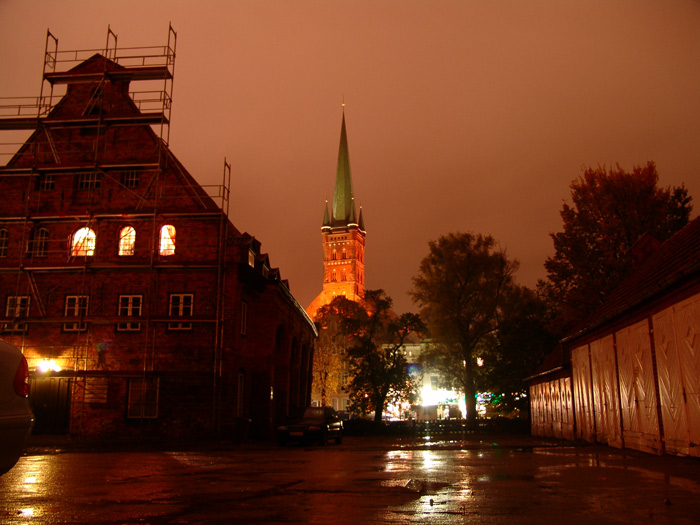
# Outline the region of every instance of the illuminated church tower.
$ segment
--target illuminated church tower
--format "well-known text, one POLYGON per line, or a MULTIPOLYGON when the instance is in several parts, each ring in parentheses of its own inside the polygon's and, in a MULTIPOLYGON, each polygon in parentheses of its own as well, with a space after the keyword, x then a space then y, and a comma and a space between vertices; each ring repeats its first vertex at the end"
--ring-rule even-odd
POLYGON ((319 308, 329 303, 336 296, 345 296, 347 299, 362 303, 365 292, 364 270, 365 232, 361 207, 358 216, 354 200, 344 113, 343 112, 334 195, 331 214, 326 201, 322 229, 323 263, 323 289, 306 310, 312 319, 319 308))

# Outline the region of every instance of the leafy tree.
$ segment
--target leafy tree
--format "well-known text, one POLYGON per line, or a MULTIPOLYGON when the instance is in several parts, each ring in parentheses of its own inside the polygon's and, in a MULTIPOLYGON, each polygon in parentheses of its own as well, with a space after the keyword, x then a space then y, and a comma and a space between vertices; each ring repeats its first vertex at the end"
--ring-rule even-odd
POLYGON ((489 340, 497 326, 498 316, 513 284, 512 275, 519 265, 516 261, 510 260, 492 237, 466 233, 451 233, 429 243, 430 253, 421 261, 419 274, 413 278, 412 298, 421 309, 421 314, 431 333, 434 344, 426 353, 431 365, 442 373, 448 382, 453 382, 464 392, 468 419, 476 418, 475 360, 478 355, 477 350, 489 340))
POLYGON ((350 344, 345 326, 346 320, 366 316, 364 309, 358 304, 342 296, 338 296, 318 310, 315 317, 315 321, 319 329, 319 337, 314 351, 313 362, 313 393, 321 398, 321 405, 328 406, 328 393, 337 392, 345 385, 341 385, 343 366, 343 360, 341 356, 350 344))
POLYGON ((559 336, 548 329, 549 325, 550 310, 546 302, 532 290, 523 286, 513 286, 507 290, 506 300, 502 304, 498 318, 498 327, 489 343, 480 348, 480 356, 483 360, 483 366, 478 369, 477 385, 480 391, 488 391, 496 396, 497 402, 494 408, 501 414, 525 413, 529 407, 526 396, 527 386, 523 379, 534 373, 542 361, 556 346, 559 336))
POLYGON ((584 317, 602 303, 616 285, 627 276, 638 259, 639 251, 632 249, 646 233, 658 241, 663 241, 687 224, 692 208, 687 190, 684 186, 664 188, 658 186, 659 177, 654 162, 648 162, 644 167, 635 166, 630 174, 618 166, 608 169, 604 166, 595 169, 589 168, 570 185, 573 205, 564 203, 562 210, 563 231, 551 234, 555 250, 554 256, 547 258, 545 264, 548 280, 539 284, 540 288, 560 309, 562 326, 584 317))
POLYGON ((347 320, 345 326, 352 333, 354 344, 348 351, 351 369, 351 380, 349 386, 351 411, 363 413, 373 410, 375 421, 381 421, 382 414, 388 401, 409 398, 414 394, 414 387, 407 373, 407 362, 405 357, 404 346, 410 333, 423 330, 423 323, 416 314, 404 314, 397 318, 391 309, 392 301, 383 290, 366 290, 365 297, 367 315, 347 320))

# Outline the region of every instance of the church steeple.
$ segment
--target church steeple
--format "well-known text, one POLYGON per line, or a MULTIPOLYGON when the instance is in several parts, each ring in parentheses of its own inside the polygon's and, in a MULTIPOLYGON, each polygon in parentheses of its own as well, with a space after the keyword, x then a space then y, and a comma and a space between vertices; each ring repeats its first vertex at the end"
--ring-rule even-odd
POLYGON ((343 111, 332 211, 329 215, 328 200, 325 204, 322 230, 323 260, 323 290, 305 311, 313 318, 319 308, 329 303, 335 296, 343 296, 350 300, 363 303, 365 294, 364 275, 364 256, 366 232, 361 207, 358 215, 355 207, 344 108, 343 111))
POLYGON ((351 222, 355 222, 354 197, 353 192, 346 127, 345 120, 344 109, 343 112, 336 174, 332 216, 332 226, 346 226, 351 222))

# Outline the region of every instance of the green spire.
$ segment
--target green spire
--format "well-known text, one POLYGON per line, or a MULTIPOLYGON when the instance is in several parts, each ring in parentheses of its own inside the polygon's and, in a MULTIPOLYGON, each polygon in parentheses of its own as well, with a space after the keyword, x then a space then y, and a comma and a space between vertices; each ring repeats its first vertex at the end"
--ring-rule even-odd
POLYGON ((337 167, 334 197, 332 209, 332 226, 345 226, 349 223, 355 221, 355 215, 351 174, 344 111, 343 112, 342 123, 337 167))

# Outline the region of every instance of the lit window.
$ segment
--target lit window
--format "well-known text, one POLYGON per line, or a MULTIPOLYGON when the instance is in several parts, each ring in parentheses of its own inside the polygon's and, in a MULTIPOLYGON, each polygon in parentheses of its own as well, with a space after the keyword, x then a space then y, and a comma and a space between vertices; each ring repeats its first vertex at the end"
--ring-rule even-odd
MULTIPOLYGON (((142 307, 142 295, 121 295, 119 298, 119 304, 118 315, 121 317, 137 317, 141 315, 142 307)), ((126 322, 122 323, 117 323, 117 331, 137 331, 141 329, 141 324, 137 322, 126 322)))
MULTIPOLYGON (((8 296, 6 304, 6 308, 5 317, 15 320, 28 317, 30 304, 30 296, 8 296)), ((27 330, 27 324, 14 322, 15 323, 5 323, 3 326, 3 332, 23 332, 27 330)))
POLYGON ((0 229, 0 257, 6 257, 8 249, 9 243, 9 231, 6 229, 0 229))
POLYGON ((134 378, 129 381, 128 407, 127 414, 127 418, 150 419, 158 418, 159 378, 134 378))
POLYGON ((130 226, 126 226, 120 230, 119 239, 119 256, 127 256, 134 255, 135 245, 135 241, 136 233, 134 228, 130 226))
POLYGON ((249 249, 248 254, 248 262, 249 266, 254 267, 255 265, 255 252, 251 249, 249 249))
POLYGON ((71 246, 71 256, 93 256, 95 249, 96 235, 94 231, 87 227, 83 227, 73 234, 71 246))
MULTIPOLYGON (((172 317, 188 317, 193 315, 193 294, 170 294, 169 311, 169 315, 172 317)), ((170 322, 168 325, 168 329, 173 330, 191 330, 193 324, 189 322, 170 322)))
MULTIPOLYGON (((67 296, 65 304, 65 317, 74 317, 81 318, 87 315, 88 311, 88 296, 79 296, 67 296)), ((74 322, 70 323, 64 323, 63 327, 65 331, 82 331, 86 330, 86 324, 79 322, 74 322)))
POLYGON ((160 234, 160 246, 159 251, 160 255, 165 256, 174 255, 175 251, 175 243, 176 231, 174 225, 165 225, 161 227, 160 234))

